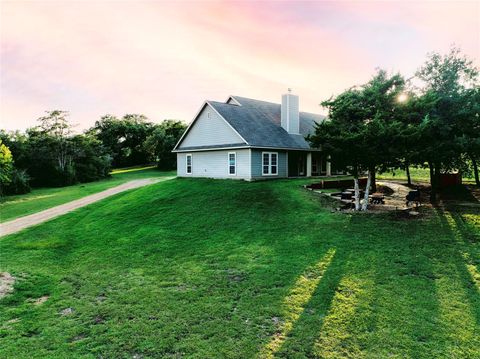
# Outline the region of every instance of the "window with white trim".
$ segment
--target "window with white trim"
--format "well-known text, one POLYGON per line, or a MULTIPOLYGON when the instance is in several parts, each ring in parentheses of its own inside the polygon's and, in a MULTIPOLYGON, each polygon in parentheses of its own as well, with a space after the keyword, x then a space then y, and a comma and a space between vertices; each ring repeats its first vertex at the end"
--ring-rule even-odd
POLYGON ((229 175, 236 175, 236 152, 229 152, 228 155, 228 170, 229 175))
POLYGON ((192 174, 192 154, 187 154, 186 157, 186 174, 192 174))
POLYGON ((276 152, 262 152, 262 175, 277 175, 278 173, 278 153, 276 152))

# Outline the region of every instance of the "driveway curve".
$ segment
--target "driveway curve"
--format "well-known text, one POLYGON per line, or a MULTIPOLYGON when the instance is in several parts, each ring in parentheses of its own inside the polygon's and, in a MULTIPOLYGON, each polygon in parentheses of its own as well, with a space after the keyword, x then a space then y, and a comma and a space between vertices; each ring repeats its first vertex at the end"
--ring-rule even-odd
POLYGON ((129 190, 145 186, 162 181, 168 180, 175 177, 164 177, 162 178, 150 178, 130 181, 115 187, 63 204, 29 215, 6 222, 0 224, 0 237, 15 233, 31 226, 37 225, 85 206, 116 194, 129 190))

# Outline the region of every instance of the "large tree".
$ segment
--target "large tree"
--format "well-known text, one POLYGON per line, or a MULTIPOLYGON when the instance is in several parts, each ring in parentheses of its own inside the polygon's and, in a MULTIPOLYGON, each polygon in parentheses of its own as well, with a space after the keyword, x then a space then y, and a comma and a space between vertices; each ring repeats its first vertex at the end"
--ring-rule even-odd
POLYGON ((72 159, 70 145, 68 139, 72 131, 72 127, 68 120, 69 113, 67 111, 55 110, 53 111, 47 111, 45 116, 40 117, 38 120, 39 124, 38 128, 38 132, 45 137, 49 137, 51 149, 51 154, 55 159, 57 167, 60 172, 67 172, 72 165, 72 159))
POLYGON ((362 209, 367 210, 370 185, 375 191, 375 174, 378 168, 383 170, 394 162, 394 156, 392 148, 399 125, 396 109, 398 105, 397 98, 403 90, 404 82, 403 78, 397 74, 390 76, 384 71, 379 70, 376 74, 367 84, 349 89, 335 98, 327 100, 322 103, 329 111, 328 120, 317 126, 315 134, 309 138, 314 146, 321 146, 323 151, 330 156, 336 167, 344 170, 353 175, 355 186, 355 209, 359 211, 360 205, 358 177, 367 171, 368 179, 362 209))
POLYGON ((424 120, 419 128, 421 135, 421 142, 424 146, 421 156, 427 161, 430 169, 431 193, 431 201, 435 202, 439 187, 439 179, 441 171, 450 171, 456 167, 465 151, 461 141, 456 140, 458 136, 462 136, 463 131, 459 129, 459 120, 462 116, 462 110, 465 105, 466 93, 471 89, 478 87, 478 70, 474 65, 472 61, 462 54, 458 48, 452 48, 449 53, 443 55, 436 53, 430 54, 424 65, 417 71, 416 75, 423 83, 421 90, 422 95, 434 99, 424 120))
POLYGON ((461 158, 458 167, 466 170, 474 175, 475 181, 477 186, 480 186, 479 166, 480 166, 480 87, 475 87, 465 91, 461 99, 462 106, 461 106, 456 123, 456 138, 457 146, 461 148, 464 154, 461 158))
POLYGON ((174 169, 176 166, 176 154, 171 152, 178 141, 186 129, 186 124, 180 121, 172 120, 166 120, 155 126, 152 134, 148 136, 145 142, 145 148, 153 159, 157 162, 157 166, 162 169, 174 169))
POLYGON ((421 129, 427 118, 430 111, 436 100, 431 94, 427 94, 419 96, 416 92, 410 89, 399 96, 397 100, 399 104, 396 108, 396 117, 399 121, 399 125, 396 132, 392 135, 393 143, 391 147, 393 154, 394 161, 391 167, 406 170, 408 185, 412 184, 410 173, 410 166, 421 167, 425 166, 425 146, 422 142, 422 134, 421 129))
POLYGON ((113 163, 114 167, 129 166, 144 164, 150 161, 149 155, 144 146, 145 139, 151 134, 153 127, 153 123, 149 122, 146 116, 137 114, 128 114, 120 118, 110 115, 106 115, 96 122, 94 127, 87 132, 93 135, 101 141, 111 154, 113 159, 113 163))

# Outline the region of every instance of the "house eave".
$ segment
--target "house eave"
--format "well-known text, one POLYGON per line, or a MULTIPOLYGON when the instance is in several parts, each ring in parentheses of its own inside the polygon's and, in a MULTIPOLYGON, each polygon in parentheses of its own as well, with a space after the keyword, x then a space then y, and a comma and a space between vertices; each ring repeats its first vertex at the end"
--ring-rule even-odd
POLYGON ((220 150, 241 149, 263 149, 272 150, 293 151, 316 152, 321 152, 321 149, 308 148, 299 148, 277 147, 260 146, 240 145, 234 145, 230 146, 226 145, 222 146, 214 147, 216 146, 197 148, 191 148, 193 147, 185 148, 181 148, 173 150, 172 149, 172 153, 198 152, 203 151, 216 151, 220 150))

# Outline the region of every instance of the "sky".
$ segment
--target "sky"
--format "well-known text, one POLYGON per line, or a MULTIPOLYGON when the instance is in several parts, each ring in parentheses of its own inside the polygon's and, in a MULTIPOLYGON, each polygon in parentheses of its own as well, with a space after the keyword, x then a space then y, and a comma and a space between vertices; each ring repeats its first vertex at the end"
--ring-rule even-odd
POLYGON ((289 87, 300 99, 300 110, 325 114, 318 103, 354 85, 366 83, 378 67, 410 77, 432 51, 445 53, 454 43, 479 66, 480 52, 480 2, 440 1, 411 2, 319 1, 238 1, 234 2, 180 1, 0 1, 0 129, 22 130, 36 125, 36 119, 47 111, 56 109, 69 111, 71 121, 79 131, 89 128, 106 113, 121 116, 128 113, 142 113, 155 123, 169 118, 190 122, 205 100, 225 101, 229 95, 239 95, 278 103, 289 87))

